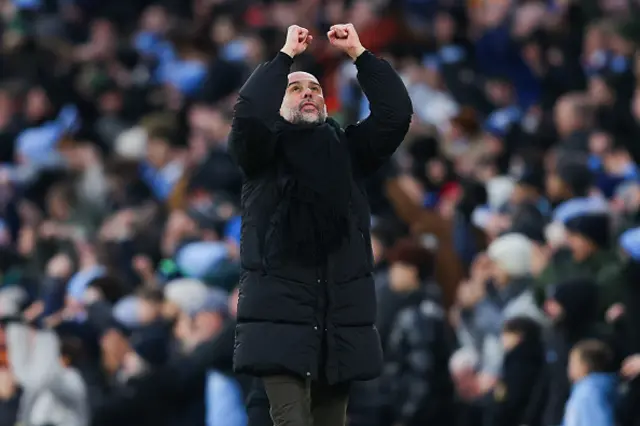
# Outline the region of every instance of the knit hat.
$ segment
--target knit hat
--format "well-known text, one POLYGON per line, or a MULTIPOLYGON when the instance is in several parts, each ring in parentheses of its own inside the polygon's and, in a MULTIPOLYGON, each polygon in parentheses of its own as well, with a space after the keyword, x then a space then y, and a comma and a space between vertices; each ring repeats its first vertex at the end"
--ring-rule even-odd
POLYGON ((494 262, 511 277, 515 278, 525 276, 531 273, 531 260, 533 248, 533 243, 524 235, 515 233, 511 233, 499 237, 491 243, 487 250, 488 257, 494 262))
POLYGON ((175 304, 184 312, 191 315, 201 307, 203 302, 207 297, 209 291, 206 285, 200 280, 188 278, 182 278, 169 282, 165 287, 165 298, 166 300, 175 304))
POLYGON ((214 288, 208 290, 208 294, 202 304, 197 308, 193 312, 193 314, 203 313, 204 312, 219 313, 225 316, 228 312, 228 303, 229 295, 225 290, 214 288))
POLYGON ((565 222, 565 228, 567 232, 581 235, 600 247, 606 247, 609 245, 611 236, 610 223, 609 215, 605 213, 587 213, 587 214, 575 216, 565 222))

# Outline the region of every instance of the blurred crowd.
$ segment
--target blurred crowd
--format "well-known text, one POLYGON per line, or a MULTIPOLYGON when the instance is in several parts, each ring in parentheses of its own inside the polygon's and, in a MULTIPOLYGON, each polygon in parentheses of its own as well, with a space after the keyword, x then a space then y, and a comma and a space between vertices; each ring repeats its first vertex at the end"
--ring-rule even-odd
POLYGON ((323 34, 335 23, 353 22, 365 47, 388 60, 404 79, 416 110, 408 136, 394 157, 368 183, 378 302, 378 325, 386 360, 381 378, 352 386, 349 412, 350 426, 640 426, 640 91, 639 83, 640 2, 633 0, 15 0, 0 1, 0 426, 168 425, 246 426, 253 409, 266 411, 253 378, 233 375, 232 364, 240 248, 242 175, 225 151, 237 92, 256 65, 270 59, 282 46, 287 26, 297 24, 319 35, 293 68, 314 73, 322 83, 329 113, 345 125, 365 118, 370 110, 356 80, 354 63, 328 47, 323 34))

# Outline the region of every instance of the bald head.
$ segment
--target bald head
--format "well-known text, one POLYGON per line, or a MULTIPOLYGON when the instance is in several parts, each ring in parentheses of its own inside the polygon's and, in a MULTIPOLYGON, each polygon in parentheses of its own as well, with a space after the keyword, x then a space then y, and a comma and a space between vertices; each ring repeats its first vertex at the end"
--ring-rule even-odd
POLYGON ((288 84, 281 107, 280 113, 284 119, 294 124, 299 123, 321 123, 325 121, 327 116, 326 108, 322 88, 317 78, 308 72, 298 71, 288 74, 288 84))
POLYGON ((319 82, 316 77, 312 74, 302 71, 295 71, 297 72, 293 72, 288 75, 288 83, 290 84, 298 82, 302 82, 307 81, 312 82, 320 86, 319 82))

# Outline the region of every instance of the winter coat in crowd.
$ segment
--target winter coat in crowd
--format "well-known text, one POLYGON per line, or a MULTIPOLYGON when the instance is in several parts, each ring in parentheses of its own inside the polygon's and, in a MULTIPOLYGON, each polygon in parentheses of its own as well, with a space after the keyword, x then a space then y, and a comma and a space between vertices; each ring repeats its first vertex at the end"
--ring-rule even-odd
MULTIPOLYGON (((122 392, 114 390, 93 413, 91 426, 109 426, 117 424, 125 426, 154 425, 205 425, 206 407, 205 397, 207 372, 213 370, 224 376, 231 371, 235 322, 230 321, 216 338, 198 345, 189 355, 173 359, 167 364, 129 381, 122 392)), ((268 413, 268 403, 266 409, 268 413)))
MULTIPOLYGON (((616 331, 616 339, 619 343, 617 348, 621 359, 631 355, 640 353, 640 313, 640 262, 631 259, 625 267, 625 280, 624 305, 625 311, 624 315, 617 324, 616 331)), ((621 410, 620 414, 623 425, 636 426, 640 426, 640 377, 637 377, 628 383, 628 391, 621 403, 621 410)))
POLYGON ((461 314, 462 323, 457 332, 462 345, 474 348, 481 356, 481 371, 498 377, 503 361, 503 352, 500 340, 500 335, 504 321, 510 318, 519 317, 525 317, 533 319, 542 324, 546 322, 544 314, 536 305, 532 289, 532 280, 529 276, 514 279, 503 289, 498 291, 489 284, 486 296, 472 308, 463 310, 461 314))
POLYGON ((270 62, 259 66, 240 91, 229 140, 229 151, 241 167, 245 177, 242 194, 242 232, 241 255, 243 271, 241 276, 234 367, 237 372, 258 376, 288 374, 315 380, 326 378, 329 384, 370 379, 379 375, 382 365, 382 351, 376 326, 376 306, 370 228, 370 211, 364 189, 365 179, 377 170, 392 154, 405 137, 411 118, 412 106, 404 85, 390 65, 367 51, 355 61, 359 81, 370 102, 371 116, 356 125, 342 129, 331 119, 316 125, 297 125, 286 122, 278 113, 287 85, 287 79, 293 60, 281 52, 270 62))
POLYGON ((505 353, 500 379, 489 399, 486 411, 484 424, 488 426, 501 426, 522 425, 527 413, 527 408, 534 388, 544 367, 545 361, 541 329, 536 332, 523 336, 523 340, 510 350, 505 353))
POLYGON ((412 302, 398 312, 390 333, 385 353, 385 362, 383 375, 381 379, 384 392, 382 400, 389 410, 390 424, 400 424, 409 426, 430 425, 449 425, 453 414, 453 385, 448 372, 448 363, 452 350, 447 331, 447 319, 440 300, 423 288, 413 294, 412 302))
POLYGON ((90 416, 86 386, 80 374, 76 369, 63 365, 58 337, 52 330, 35 330, 32 337, 32 330, 24 324, 12 323, 7 326, 7 344, 9 352, 9 362, 17 381, 23 389, 23 395, 20 404, 18 420, 22 426, 42 426, 46 425, 63 426, 88 426, 90 416))
POLYGON ((546 351, 546 365, 535 386, 527 411, 525 424, 532 425, 539 419, 543 426, 556 426, 562 423, 565 405, 570 393, 571 386, 567 374, 570 350, 579 341, 590 338, 607 338, 598 321, 598 287, 594 282, 584 279, 578 278, 562 282, 551 288, 549 294, 562 308, 564 312, 560 319, 556 320, 547 335, 545 347, 546 351))
POLYGON ((567 401, 564 418, 562 426, 616 426, 615 412, 615 408, 617 388, 617 379, 615 374, 605 373, 591 373, 574 384, 569 400, 567 401))
POLYGON ((604 249, 598 251, 591 257, 581 262, 576 262, 569 250, 562 249, 555 253, 548 265, 537 280, 537 296, 540 301, 544 298, 546 287, 570 279, 580 277, 594 279, 599 286, 601 294, 601 313, 610 305, 620 300, 623 283, 622 271, 620 262, 615 252, 604 249))

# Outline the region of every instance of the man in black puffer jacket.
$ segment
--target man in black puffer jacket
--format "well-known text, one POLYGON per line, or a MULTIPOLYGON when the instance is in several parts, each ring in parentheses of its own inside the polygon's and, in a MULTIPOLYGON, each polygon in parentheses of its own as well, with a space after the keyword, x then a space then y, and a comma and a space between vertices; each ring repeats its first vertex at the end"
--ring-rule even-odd
POLYGON ((382 363, 382 352, 375 324, 376 308, 370 233, 370 212, 364 188, 365 179, 372 174, 393 154, 408 130, 412 113, 412 106, 404 84, 389 64, 363 49, 353 25, 334 25, 327 34, 331 44, 348 54, 354 60, 360 83, 370 102, 371 114, 367 119, 344 130, 327 115, 321 86, 313 75, 301 72, 289 73, 294 57, 305 51, 312 38, 307 29, 296 26, 289 27, 285 46, 273 60, 258 67, 239 92, 228 148, 244 173, 242 197, 243 213, 241 255, 243 269, 238 307, 234 364, 236 372, 262 377, 275 425, 316 426, 339 426, 345 424, 348 389, 350 381, 371 379, 379 375, 382 363))

